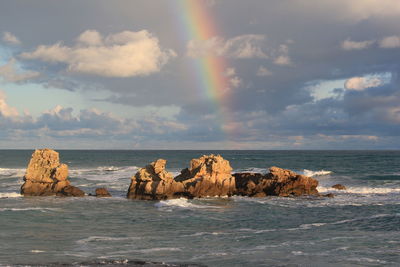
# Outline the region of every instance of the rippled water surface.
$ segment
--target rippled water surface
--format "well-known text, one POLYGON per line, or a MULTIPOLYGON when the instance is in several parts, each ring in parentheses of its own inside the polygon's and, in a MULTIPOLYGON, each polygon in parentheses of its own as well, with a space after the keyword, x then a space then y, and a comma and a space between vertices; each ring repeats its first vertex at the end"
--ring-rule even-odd
POLYGON ((114 197, 99 199, 89 196, 82 198, 35 197, 20 197, 19 192, 24 172, 33 151, 19 151, 5 150, 0 152, 0 265, 77 264, 92 262, 125 263, 129 260, 137 259, 147 261, 173 263, 190 263, 214 266, 400 266, 400 151, 214 151, 229 160, 235 171, 249 171, 266 172, 268 167, 277 166, 294 170, 316 178, 320 182, 319 191, 334 193, 336 198, 250 198, 242 197, 202 199, 198 200, 138 201, 124 199, 132 175, 141 167, 158 158, 168 159, 167 169, 175 174, 187 166, 190 159, 213 151, 60 151, 61 161, 70 166, 70 181, 88 193, 93 193, 96 187, 107 187, 114 197), (347 191, 339 191, 329 188, 338 182, 347 186, 347 191))

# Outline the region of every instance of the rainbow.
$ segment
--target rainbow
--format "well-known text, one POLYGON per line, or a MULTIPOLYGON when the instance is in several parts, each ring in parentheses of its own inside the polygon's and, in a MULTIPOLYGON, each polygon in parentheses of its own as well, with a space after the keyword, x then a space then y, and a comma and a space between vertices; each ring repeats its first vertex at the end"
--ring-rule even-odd
MULTIPOLYGON (((225 136, 226 140, 229 139, 230 131, 228 124, 232 121, 228 111, 230 94, 229 91, 229 78, 226 74, 229 65, 225 58, 215 55, 206 55, 206 56, 191 59, 192 67, 191 69, 194 73, 198 90, 203 99, 206 99, 212 103, 216 112, 217 122, 220 126, 221 131, 225 136)), ((205 41, 218 36, 218 31, 210 9, 207 5, 205 0, 174 0, 175 7, 175 16, 179 19, 178 26, 180 29, 182 41, 186 44, 190 41, 205 41)))

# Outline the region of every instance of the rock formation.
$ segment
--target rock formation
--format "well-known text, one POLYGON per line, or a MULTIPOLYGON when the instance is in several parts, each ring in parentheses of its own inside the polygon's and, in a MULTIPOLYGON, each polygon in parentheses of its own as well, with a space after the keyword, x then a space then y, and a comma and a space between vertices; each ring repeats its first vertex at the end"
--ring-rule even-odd
POLYGON ((165 171, 166 160, 160 159, 141 169, 133 176, 128 192, 127 197, 133 199, 157 200, 183 197, 193 198, 240 195, 253 197, 282 196, 320 195, 317 190, 318 181, 312 178, 287 170, 276 167, 270 167, 270 173, 265 175, 258 173, 241 173, 231 174, 232 169, 228 161, 217 155, 210 155, 191 160, 189 168, 183 169, 180 175, 174 178, 171 173, 165 171))
POLYGON ((95 196, 98 197, 111 197, 111 195, 106 188, 97 188, 95 191, 95 196))
POLYGON ((236 181, 236 192, 238 195, 254 197, 275 196, 290 196, 313 195, 319 195, 318 190, 317 192, 318 181, 312 178, 298 174, 292 171, 275 167, 271 167, 268 174, 264 175, 257 173, 238 173, 234 174, 236 181))
POLYGON ((336 184, 331 187, 338 190, 346 190, 346 187, 344 185, 340 184, 336 184))
POLYGON ((232 195, 235 191, 235 182, 234 178, 231 174, 232 169, 227 161, 220 156, 211 155, 209 156, 203 156, 198 159, 193 159, 190 163, 190 167, 182 170, 180 175, 174 178, 173 175, 165 170, 166 160, 160 159, 141 169, 133 177, 126 197, 134 199, 145 199, 149 200, 177 198, 182 197, 190 198, 212 196, 221 196, 232 195))
POLYGON ((59 159, 59 155, 56 151, 49 149, 42 149, 38 150, 35 150, 29 163, 24 178, 25 183, 21 186, 21 194, 25 196, 48 196, 52 195, 67 196, 82 196, 85 194, 81 190, 75 187, 71 186, 68 180, 68 166, 65 164, 60 164, 59 159))
POLYGON ((226 196, 230 196, 234 194, 236 190, 235 185, 235 178, 231 175, 232 169, 228 161, 224 159, 219 155, 210 155, 208 156, 203 156, 198 159, 192 159, 190 163, 190 167, 182 170, 180 175, 175 178, 175 180, 180 182, 184 185, 185 191, 189 197, 226 196))
POLYGON ((151 200, 178 198, 184 195, 184 189, 183 184, 175 181, 173 175, 165 170, 166 160, 158 159, 157 161, 153 162, 145 167, 140 169, 131 179, 131 183, 128 192, 127 197, 132 199, 151 200))

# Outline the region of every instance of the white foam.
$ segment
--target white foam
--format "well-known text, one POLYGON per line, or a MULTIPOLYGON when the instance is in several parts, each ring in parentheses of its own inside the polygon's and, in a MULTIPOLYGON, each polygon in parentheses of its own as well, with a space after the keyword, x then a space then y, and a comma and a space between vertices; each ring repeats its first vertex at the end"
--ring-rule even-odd
POLYGON ((329 187, 319 186, 318 185, 317 190, 322 193, 329 192, 342 192, 356 194, 385 194, 396 193, 400 193, 400 188, 395 188, 375 187, 349 187, 348 186, 346 190, 339 190, 329 187))
POLYGON ((76 241, 76 243, 81 244, 86 244, 92 242, 102 242, 109 241, 113 242, 114 241, 121 241, 134 240, 141 239, 138 237, 118 237, 100 236, 90 236, 90 237, 76 241))
POLYGON ((13 198, 22 197, 22 195, 18 193, 14 192, 9 192, 11 193, 0 193, 0 198, 13 198))
POLYGON ((191 203, 188 199, 184 198, 178 198, 180 199, 176 199, 164 200, 159 202, 155 204, 155 207, 162 209, 163 208, 170 207, 168 208, 174 207, 188 209, 197 209, 214 208, 218 208, 220 207, 205 205, 198 205, 191 203))
POLYGON ((320 176, 330 175, 332 172, 333 171, 328 171, 324 170, 314 171, 305 169, 300 173, 304 174, 304 175, 309 177, 320 176))
POLYGON ((5 168, 0 168, 0 175, 3 176, 9 176, 11 177, 15 176, 20 177, 24 176, 25 172, 25 169, 21 169, 5 168))
POLYGON ((54 211, 58 211, 61 209, 55 208, 44 208, 34 207, 30 207, 28 208, 0 208, 0 212, 3 211, 34 211, 36 210, 41 212, 54 211))
POLYGON ((30 250, 30 252, 35 253, 42 253, 46 251, 41 250, 30 250))
POLYGON ((142 253, 147 253, 163 251, 181 251, 181 248, 169 247, 158 247, 154 248, 144 249, 136 250, 142 253))

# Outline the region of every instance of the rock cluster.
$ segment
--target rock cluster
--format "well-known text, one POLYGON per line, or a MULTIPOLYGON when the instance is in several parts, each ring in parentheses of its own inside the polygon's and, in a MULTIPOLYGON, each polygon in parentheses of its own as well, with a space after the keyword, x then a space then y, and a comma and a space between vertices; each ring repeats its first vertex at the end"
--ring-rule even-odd
POLYGON ((165 170, 166 160, 160 159, 141 169, 132 177, 131 183, 128 192, 127 197, 133 199, 166 199, 184 197, 188 198, 212 196, 228 196, 233 194, 235 190, 235 182, 234 178, 231 174, 232 169, 227 161, 220 156, 210 155, 191 160, 189 168, 183 169, 180 175, 174 178, 173 175, 165 170))
POLYGON ((238 173, 234 174, 237 186, 237 193, 238 195, 254 197, 277 196, 290 196, 313 195, 319 195, 318 190, 317 192, 318 181, 312 178, 298 174, 292 171, 276 167, 272 167, 268 170, 271 171, 265 175, 258 173, 238 173))
POLYGON ((59 155, 56 151, 49 149, 41 149, 39 150, 35 150, 29 163, 24 178, 25 183, 21 186, 21 194, 25 196, 48 196, 52 195, 67 196, 83 196, 84 192, 78 188, 70 185, 68 178, 68 166, 65 164, 60 164, 59 159, 59 155))
POLYGON ((232 169, 228 161, 217 155, 210 155, 191 160, 189 168, 183 169, 180 175, 174 178, 173 175, 165 170, 166 162, 162 158, 139 170, 132 178, 127 197, 133 199, 138 199, 157 200, 183 197, 192 198, 239 195, 252 197, 279 196, 319 195, 317 189, 318 181, 312 178, 287 170, 276 167, 270 167, 270 173, 264 175, 257 173, 237 173, 232 175, 232 169))

